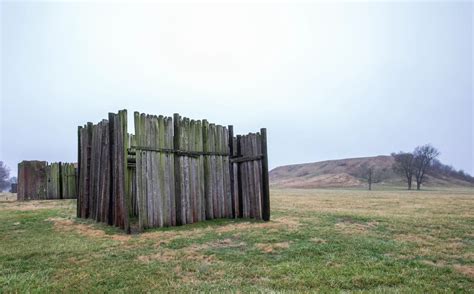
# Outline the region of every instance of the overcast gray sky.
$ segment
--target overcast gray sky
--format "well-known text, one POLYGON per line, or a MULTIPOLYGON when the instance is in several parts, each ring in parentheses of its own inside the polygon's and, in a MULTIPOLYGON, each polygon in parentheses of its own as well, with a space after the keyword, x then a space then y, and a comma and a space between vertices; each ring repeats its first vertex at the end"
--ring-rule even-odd
POLYGON ((441 161, 473 174, 473 6, 472 2, 376 2, 260 3, 191 4, 113 3, 10 2, 1 2, 1 116, 0 157, 16 174, 16 165, 20 160, 76 161, 77 126, 107 117, 107 112, 125 108, 155 114, 171 115, 175 111, 192 118, 205 118, 220 124, 233 124, 238 134, 267 127, 269 136, 270 168, 286 164, 385 154, 401 150, 411 151, 416 145, 431 143, 441 150, 441 161))

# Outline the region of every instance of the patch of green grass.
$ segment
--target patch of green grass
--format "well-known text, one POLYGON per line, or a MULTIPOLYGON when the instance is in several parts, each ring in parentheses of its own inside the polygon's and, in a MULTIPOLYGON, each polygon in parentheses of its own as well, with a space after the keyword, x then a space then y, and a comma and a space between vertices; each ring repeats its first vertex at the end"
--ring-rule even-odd
POLYGON ((149 230, 143 234, 128 236, 116 228, 86 220, 75 219, 74 202, 4 203, 0 206, 0 292, 197 292, 237 292, 337 292, 341 291, 370 292, 472 292, 474 288, 473 270, 474 266, 474 194, 472 190, 410 192, 406 191, 300 190, 272 190, 272 221, 267 223, 247 220, 216 220, 178 227, 149 230))

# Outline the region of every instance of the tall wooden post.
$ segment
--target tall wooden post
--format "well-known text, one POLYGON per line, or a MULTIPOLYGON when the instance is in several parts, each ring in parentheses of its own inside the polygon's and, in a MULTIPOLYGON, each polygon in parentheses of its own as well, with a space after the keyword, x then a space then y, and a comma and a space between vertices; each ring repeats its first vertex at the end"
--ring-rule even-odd
MULTIPOLYGON (((243 217, 243 207, 242 188, 242 167, 241 163, 239 163, 237 168, 238 188, 238 193, 237 198, 238 196, 239 210, 238 217, 241 218, 243 217)), ((241 143, 241 135, 237 135, 237 156, 242 156, 241 143)))
POLYGON ((234 178, 234 170, 232 161, 230 160, 233 155, 234 155, 233 136, 233 127, 234 126, 230 125, 228 126, 228 130, 229 160, 230 181, 230 182, 232 209, 232 217, 235 218, 236 216, 235 200, 235 196, 234 185, 235 185, 234 178))
POLYGON ((267 135, 266 128, 261 128, 261 148, 263 157, 262 160, 262 183, 263 187, 262 208, 262 217, 264 221, 270 221, 270 197, 269 184, 268 163, 267 140, 267 135))
POLYGON ((114 172, 115 168, 114 155, 113 157, 115 145, 115 136, 114 129, 115 131, 114 113, 109 113, 108 115, 109 129, 108 127, 109 135, 109 159, 110 163, 109 172, 109 198, 108 217, 107 222, 110 226, 114 224, 114 212, 115 214, 114 208, 116 200, 116 196, 114 192, 115 182, 115 174, 114 172))
POLYGON ((78 126, 78 133, 77 131, 78 137, 78 159, 77 163, 76 184, 76 199, 77 197, 76 206, 76 213, 77 217, 81 217, 80 211, 81 207, 81 198, 79 193, 80 193, 81 186, 80 182, 81 164, 81 152, 82 154, 81 145, 81 134, 82 126, 78 126))
POLYGON ((59 165, 58 167, 59 171, 58 169, 59 185, 59 199, 64 199, 63 190, 63 176, 62 163, 60 162, 57 164, 59 165))
POLYGON ((129 221, 130 209, 128 205, 130 196, 127 192, 129 183, 128 182, 128 167, 127 169, 128 139, 127 133, 128 127, 128 121, 127 110, 125 109, 118 112, 118 119, 120 131, 119 132, 120 137, 118 138, 120 141, 118 145, 119 148, 117 153, 119 168, 119 180, 121 199, 121 208, 120 210, 123 215, 123 229, 130 235, 130 223, 129 221))
MULTIPOLYGON (((176 225, 183 225, 182 207, 181 196, 182 198, 181 191, 181 180, 182 182, 181 176, 180 157, 175 153, 174 160, 174 164, 175 194, 176 216, 176 225)), ((173 144, 174 151, 180 150, 180 136, 181 138, 180 129, 180 117, 178 113, 175 113, 173 116, 174 131, 173 144)))

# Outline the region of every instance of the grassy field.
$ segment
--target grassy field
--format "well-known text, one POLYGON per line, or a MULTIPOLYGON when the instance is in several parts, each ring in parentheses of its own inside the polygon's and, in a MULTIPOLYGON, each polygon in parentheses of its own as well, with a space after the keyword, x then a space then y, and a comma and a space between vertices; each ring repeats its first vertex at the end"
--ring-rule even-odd
POLYGON ((190 292, 194 291, 233 292, 337 292, 341 291, 370 292, 474 292, 474 190, 452 190, 411 192, 399 190, 375 191, 339 190, 271 190, 272 221, 267 223, 230 220, 209 221, 187 226, 149 231, 140 235, 128 236, 113 228, 87 221, 75 219, 75 202, 71 200, 19 202, 0 200, 0 292, 101 292, 113 290, 119 292, 190 292))

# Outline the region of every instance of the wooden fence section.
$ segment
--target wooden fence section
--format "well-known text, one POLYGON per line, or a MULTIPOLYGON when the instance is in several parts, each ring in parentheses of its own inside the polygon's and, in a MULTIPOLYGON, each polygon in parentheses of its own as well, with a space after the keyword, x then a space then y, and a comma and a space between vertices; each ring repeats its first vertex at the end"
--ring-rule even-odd
POLYGON ((18 191, 17 198, 19 201, 28 200, 46 199, 47 193, 47 189, 46 185, 47 181, 47 161, 23 161, 18 164, 18 191))
POLYGON ((76 170, 74 164, 70 163, 63 163, 59 162, 49 164, 45 161, 22 161, 18 167, 18 200, 29 200, 52 199, 68 199, 77 197, 76 190, 76 170))
POLYGON ((130 219, 137 220, 136 226, 141 230, 148 228, 181 225, 197 222, 207 219, 242 217, 269 220, 269 211, 268 167, 265 128, 259 133, 234 137, 232 126, 226 127, 210 123, 206 120, 194 120, 176 115, 169 117, 134 113, 134 124, 135 134, 127 134, 127 118, 125 109, 117 114, 109 114, 109 118, 96 125, 89 123, 83 127, 79 127, 79 183, 78 216, 88 218, 118 226, 130 232, 130 219))
POLYGON ((51 164, 47 166, 47 199, 60 199, 61 197, 61 188, 60 167, 60 163, 51 163, 51 164))
POLYGON ((177 211, 176 209, 177 224, 182 225, 201 221, 205 219, 205 211, 203 166, 203 157, 201 154, 203 150, 202 129, 202 125, 201 121, 192 120, 175 115, 174 120, 175 143, 174 147, 177 152, 175 164, 175 185, 176 203, 177 211))
POLYGON ((204 164, 205 197, 206 201, 206 219, 223 218, 233 217, 231 196, 230 181, 229 158, 230 155, 229 146, 228 128, 219 125, 211 124, 204 120, 203 143, 204 147, 203 150, 205 155, 204 164))
POLYGON ((72 163, 63 163, 60 165, 61 171, 61 178, 60 182, 62 187, 62 199, 73 199, 77 197, 77 193, 76 188, 77 187, 76 180, 76 165, 72 163))
POLYGON ((266 211, 269 200, 264 197, 268 192, 265 187, 263 172, 265 166, 268 170, 267 163, 263 163, 265 158, 262 141, 266 142, 266 132, 263 128, 264 136, 260 133, 253 133, 243 136, 237 136, 235 143, 233 166, 234 180, 236 199, 237 216, 245 218, 254 218, 267 220, 269 217, 269 212, 266 211))
POLYGON ((135 179, 131 178, 131 185, 136 187, 136 195, 138 209, 139 225, 140 229, 153 227, 172 226, 176 225, 176 210, 174 188, 174 154, 170 152, 173 148, 173 123, 171 117, 156 116, 140 114, 136 111, 134 115, 135 123, 135 134, 133 142, 137 144, 132 146, 132 154, 135 154, 135 179))
POLYGON ((79 174, 77 216, 84 218, 91 218, 95 220, 117 226, 128 231, 129 227, 129 213, 127 196, 128 184, 127 161, 127 150, 129 141, 127 131, 127 113, 125 109, 117 114, 109 113, 109 120, 103 120, 97 124, 88 123, 78 129, 78 170, 79 174))

